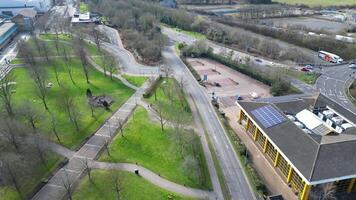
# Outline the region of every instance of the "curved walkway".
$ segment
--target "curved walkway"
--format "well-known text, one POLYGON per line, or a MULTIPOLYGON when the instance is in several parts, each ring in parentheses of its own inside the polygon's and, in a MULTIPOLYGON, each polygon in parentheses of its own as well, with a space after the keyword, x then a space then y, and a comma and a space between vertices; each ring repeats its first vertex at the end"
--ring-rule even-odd
POLYGON ((141 166, 133 164, 125 163, 109 163, 103 162, 93 161, 89 163, 90 168, 98 169, 113 170, 111 169, 127 171, 134 173, 135 169, 139 170, 139 175, 150 182, 162 188, 167 190, 178 194, 195 198, 206 199, 215 199, 215 193, 213 192, 196 189, 183 186, 167 180, 161 177, 157 174, 141 166))

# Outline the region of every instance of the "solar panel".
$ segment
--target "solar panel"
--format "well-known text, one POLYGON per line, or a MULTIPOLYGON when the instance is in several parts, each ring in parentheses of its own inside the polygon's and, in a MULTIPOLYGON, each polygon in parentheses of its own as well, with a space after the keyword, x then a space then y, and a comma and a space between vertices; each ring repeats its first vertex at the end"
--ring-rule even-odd
POLYGON ((286 118, 272 106, 271 105, 267 105, 256 109, 252 111, 252 113, 257 120, 266 128, 268 128, 274 126, 283 122, 286 121, 286 118))

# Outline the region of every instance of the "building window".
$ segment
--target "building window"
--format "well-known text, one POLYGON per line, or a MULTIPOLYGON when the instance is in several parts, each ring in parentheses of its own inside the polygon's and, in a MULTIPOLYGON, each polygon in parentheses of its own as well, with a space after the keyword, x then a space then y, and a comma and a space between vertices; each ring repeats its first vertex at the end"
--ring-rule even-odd
POLYGON ((289 170, 290 165, 288 163, 284 158, 283 156, 280 156, 279 162, 277 164, 277 168, 279 168, 281 172, 285 177, 286 178, 287 178, 289 170))
POLYGON ((305 182, 302 179, 292 168, 291 182, 290 183, 293 189, 298 192, 298 196, 300 196, 302 194, 305 182))
POLYGON ((267 143, 266 153, 268 157, 272 160, 273 163, 275 159, 277 154, 277 151, 269 141, 267 143))
POLYGON ((347 189, 350 183, 351 179, 345 179, 347 180, 336 181, 335 183, 336 189, 336 193, 346 193, 347 191, 347 189))
POLYGON ((12 17, 13 16, 13 12, 11 11, 2 11, 2 15, 8 16, 12 17))
POLYGON ((259 144, 260 147, 263 148, 265 141, 266 138, 258 129, 257 134, 256 140, 257 144, 259 144))
POLYGON ((250 123, 250 124, 247 131, 248 132, 253 135, 256 129, 256 127, 252 122, 251 120, 250 123))

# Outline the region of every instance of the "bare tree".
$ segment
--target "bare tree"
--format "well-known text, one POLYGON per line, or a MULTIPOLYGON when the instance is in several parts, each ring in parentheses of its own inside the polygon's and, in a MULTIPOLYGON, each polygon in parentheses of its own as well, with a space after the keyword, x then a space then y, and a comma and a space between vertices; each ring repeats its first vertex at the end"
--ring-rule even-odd
POLYGON ((32 49, 25 43, 21 43, 19 46, 19 52, 20 56, 24 59, 25 64, 28 68, 28 72, 30 76, 33 80, 37 88, 38 93, 37 93, 39 97, 42 101, 46 110, 49 110, 47 104, 46 100, 47 94, 47 89, 46 85, 47 77, 47 72, 45 68, 41 65, 36 62, 32 49))
POLYGON ((5 172, 6 175, 8 175, 8 178, 11 183, 12 183, 15 188, 17 192, 21 198, 22 200, 23 195, 21 190, 19 177, 13 169, 13 167, 9 162, 5 161, 3 161, 5 172))
POLYGON ((71 61, 70 56, 69 57, 66 49, 66 46, 64 45, 62 45, 64 60, 65 65, 70 78, 72 83, 73 83, 74 86, 76 84, 73 78, 72 71, 72 66, 70 64, 71 61))
POLYGON ((0 98, 4 106, 7 113, 10 117, 13 117, 14 115, 13 107, 12 102, 12 93, 14 86, 14 77, 12 73, 11 73, 7 75, 2 79, 0 81, 0 98))
POLYGON ((121 200, 122 198, 121 192, 122 188, 120 179, 118 174, 116 173, 113 178, 114 185, 114 189, 116 194, 116 198, 117 200, 121 200))
POLYGON ((76 46, 76 53, 77 55, 80 59, 82 67, 86 80, 86 81, 88 84, 90 83, 89 78, 89 63, 87 57, 87 53, 85 49, 85 42, 81 34, 77 34, 77 36, 75 40, 76 46))
POLYGON ((107 62, 106 60, 107 66, 107 70, 109 71, 110 75, 110 79, 113 80, 113 73, 114 73, 116 69, 116 65, 115 58, 111 56, 107 56, 106 59, 107 57, 107 62))
POLYGON ((103 36, 100 31, 95 28, 95 26, 90 27, 91 31, 89 32, 91 37, 93 38, 94 42, 96 45, 97 49, 100 54, 101 50, 101 43, 103 36))
POLYGON ((60 105, 62 106, 68 115, 68 116, 70 120, 75 126, 77 131, 79 131, 79 122, 80 114, 78 110, 74 100, 72 96, 71 96, 66 88, 64 88, 61 95, 60 94, 59 104, 60 105))
POLYGON ((124 127, 124 125, 121 119, 119 119, 119 129, 121 134, 123 138, 125 138, 124 133, 123 125, 124 127))
POLYGON ((51 64, 53 67, 55 75, 56 81, 59 87, 60 86, 61 86, 59 79, 59 75, 58 70, 59 70, 56 62, 55 61, 54 59, 52 63, 51 61, 51 64))
POLYGON ((326 183, 328 184, 324 184, 322 188, 322 196, 320 200, 336 200, 337 198, 335 196, 336 190, 336 186, 332 183, 326 183))
POLYGON ((22 132, 24 127, 19 124, 15 119, 3 117, 0 121, 0 135, 4 136, 11 144, 19 154, 20 148, 20 143, 19 134, 20 136, 22 132))
POLYGON ((59 143, 61 143, 57 130, 57 121, 54 115, 51 113, 51 129, 53 133, 56 137, 59 143))
POLYGON ((64 177, 62 175, 62 184, 66 191, 67 195, 70 200, 72 200, 72 188, 68 174, 66 170, 67 169, 63 169, 64 177))
POLYGON ((155 109, 155 110, 157 114, 157 116, 156 116, 160 123, 161 129, 163 132, 164 130, 164 125, 166 124, 166 120, 164 119, 165 111, 163 107, 163 103, 162 102, 158 100, 157 105, 155 109))
POLYGON ((39 110, 36 110, 34 106, 30 101, 25 101, 27 102, 21 103, 23 104, 19 107, 17 112, 20 116, 24 118, 27 123, 31 126, 34 132, 36 132, 37 127, 37 123, 39 122, 42 117, 38 111, 39 110))
MULTIPOLYGON (((43 144, 40 143, 40 139, 39 138, 35 138, 35 148, 37 152, 37 156, 38 155, 43 166, 47 169, 47 162, 44 147, 43 149, 43 144)), ((38 135, 34 137, 39 137, 38 135)))
POLYGON ((91 170, 91 166, 90 168, 88 158, 85 158, 83 162, 84 170, 87 172, 89 180, 90 181, 92 182, 91 170))
POLYGON ((105 139, 104 147, 109 157, 111 156, 109 146, 109 140, 105 139))

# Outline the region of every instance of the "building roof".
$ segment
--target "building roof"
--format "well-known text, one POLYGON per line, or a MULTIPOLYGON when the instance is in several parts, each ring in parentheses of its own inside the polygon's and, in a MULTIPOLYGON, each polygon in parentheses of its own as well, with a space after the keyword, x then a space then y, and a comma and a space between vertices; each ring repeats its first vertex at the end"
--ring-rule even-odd
POLYGON ((286 159, 290 161, 300 174, 310 183, 321 182, 332 179, 338 180, 348 176, 356 176, 356 127, 347 129, 340 134, 334 133, 324 135, 322 134, 307 133, 290 120, 285 121, 269 128, 265 128, 261 122, 253 115, 252 111, 256 109, 268 105, 272 105, 281 114, 285 116, 288 114, 295 115, 298 113, 303 113, 302 116, 309 115, 305 110, 311 111, 311 113, 317 109, 326 108, 331 109, 340 115, 344 117, 351 123, 356 124, 356 115, 328 98, 321 94, 315 96, 292 98, 287 102, 285 97, 282 102, 274 101, 272 104, 270 99, 265 102, 261 100, 258 102, 238 102, 239 106, 244 109, 252 120, 258 125, 271 141, 282 153, 286 159))
POLYGON ((31 8, 27 8, 20 10, 17 15, 21 15, 25 17, 33 18, 37 15, 37 11, 35 9, 31 8))
POLYGON ((14 24, 16 23, 9 22, 5 22, 1 24, 0 25, 0 37, 1 37, 5 34, 12 28, 17 25, 14 24))

